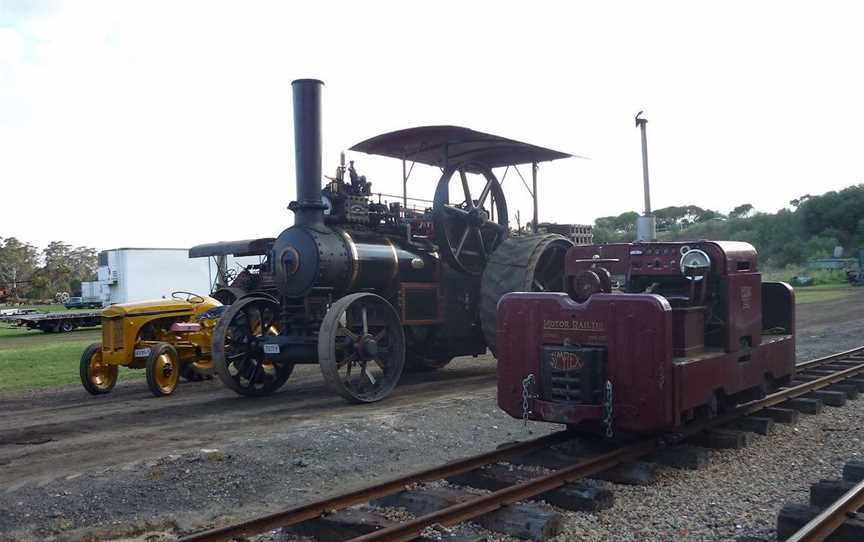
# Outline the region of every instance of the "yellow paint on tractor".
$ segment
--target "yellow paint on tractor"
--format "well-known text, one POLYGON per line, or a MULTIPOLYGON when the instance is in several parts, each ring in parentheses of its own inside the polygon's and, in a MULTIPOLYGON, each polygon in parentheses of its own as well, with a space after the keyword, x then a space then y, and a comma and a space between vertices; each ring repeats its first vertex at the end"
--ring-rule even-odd
POLYGON ((223 304, 211 297, 185 294, 185 299, 175 298, 114 305, 102 310, 102 342, 89 346, 82 356, 80 368, 82 383, 89 393, 98 394, 109 392, 116 382, 117 366, 146 369, 148 386, 155 396, 170 395, 176 387, 179 376, 189 379, 204 378, 212 373, 211 342, 212 332, 219 317, 209 312, 223 304))

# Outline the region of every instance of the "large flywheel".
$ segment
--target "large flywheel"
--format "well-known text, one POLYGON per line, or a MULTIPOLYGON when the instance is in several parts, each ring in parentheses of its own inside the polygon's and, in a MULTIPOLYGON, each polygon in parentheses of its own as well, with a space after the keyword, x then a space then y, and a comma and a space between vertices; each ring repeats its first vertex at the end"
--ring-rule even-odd
POLYGON ((491 169, 480 164, 469 163, 449 167, 443 172, 436 189, 433 207, 433 219, 437 244, 442 255, 456 270, 475 276, 480 276, 493 252, 509 234, 506 202, 500 184, 491 169), (456 181, 456 186, 451 191, 451 181, 456 181), (471 190, 471 183, 475 184, 475 191, 471 190))
POLYGON ((502 296, 511 292, 566 292, 565 255, 573 243, 563 236, 556 234, 541 234, 524 237, 515 237, 505 240, 491 256, 481 278, 480 316, 482 330, 489 348, 495 354, 495 347, 497 318, 497 304, 502 296))

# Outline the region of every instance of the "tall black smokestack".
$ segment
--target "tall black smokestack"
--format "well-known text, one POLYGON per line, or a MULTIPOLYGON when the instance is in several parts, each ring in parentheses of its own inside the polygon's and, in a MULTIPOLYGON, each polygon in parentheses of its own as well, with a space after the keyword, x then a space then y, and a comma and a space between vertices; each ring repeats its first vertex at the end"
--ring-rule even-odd
POLYGON ((324 207, 321 198, 322 159, 321 110, 321 95, 322 81, 313 79, 299 79, 292 82, 293 96, 296 182, 296 193, 297 199, 288 206, 295 214, 295 225, 322 225, 324 207))

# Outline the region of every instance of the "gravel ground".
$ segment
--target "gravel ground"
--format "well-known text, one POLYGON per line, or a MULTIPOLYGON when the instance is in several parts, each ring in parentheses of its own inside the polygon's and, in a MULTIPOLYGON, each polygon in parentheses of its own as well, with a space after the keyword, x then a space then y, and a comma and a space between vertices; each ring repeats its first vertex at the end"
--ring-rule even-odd
MULTIPOLYGON (((235 423, 258 423, 243 434, 242 425, 226 436, 219 430, 192 449, 185 440, 174 452, 164 452, 176 435, 159 435, 158 428, 147 428, 127 445, 140 445, 141 459, 130 462, 126 455, 77 465, 58 455, 55 462, 72 474, 24 483, 5 481, 0 460, 0 540, 92 540, 123 537, 149 541, 173 539, 179 533, 249 517, 323 497, 492 448, 504 442, 528 438, 561 428, 550 424, 531 424, 529 430, 496 409, 494 380, 483 380, 481 369, 470 369, 477 383, 443 379, 433 388, 423 385, 403 389, 402 396, 365 408, 335 407, 321 415, 314 410, 320 392, 306 386, 302 404, 290 397, 266 402, 260 416, 284 416, 275 424, 252 420, 256 412, 244 402, 221 401, 217 419, 230 420, 236 404, 235 423), (148 433, 162 438, 160 448, 149 447, 148 433), (290 409, 309 403, 305 416, 290 409), (411 393, 423 394, 422 399, 411 401, 411 393)), ((615 508, 596 514, 567 513, 566 533, 557 540, 731 540, 742 534, 771 537, 777 512, 786 501, 806 501, 810 482, 837 476, 844 462, 862 453, 864 402, 863 398, 840 409, 830 409, 818 416, 803 416, 798 426, 778 426, 773 436, 759 437, 745 450, 713 452, 710 466, 697 472, 662 469, 658 483, 648 487, 614 486, 615 508)), ((831 310, 799 329, 798 358, 804 360, 861 344, 864 316, 857 313, 834 319, 831 310)), ((61 431, 50 444, 4 443, 19 451, 19 461, 50 446, 61 445, 68 437, 61 431)), ((97 428, 116 422, 95 410, 93 423, 75 430, 98 435, 97 428)), ((19 408, 28 409, 56 393, 22 395, 19 408)), ((133 415, 137 405, 157 404, 133 396, 121 399, 133 415)), ((61 392, 55 408, 59 415, 71 408, 61 392)), ((96 439, 90 457, 104 453, 96 439)), ((171 428, 184 428, 170 417, 171 428)), ((804 309, 817 314, 819 305, 804 309)), ((490 540, 507 540, 491 533, 490 540)))
POLYGON ((497 443, 525 439, 562 428, 557 425, 536 424, 530 431, 495 407, 495 390, 486 388, 465 399, 446 398, 401 412, 375 412, 362 419, 311 421, 256 439, 239 439, 219 449, 167 455, 161 458, 90 471, 40 485, 0 489, 0 540, 36 539, 93 540, 161 531, 182 532, 199 526, 257 515, 409 472, 484 451, 497 443))
POLYGON ((759 536, 773 541, 777 513, 786 502, 807 502, 810 484, 824 478, 838 478, 847 460, 862 457, 864 434, 864 402, 863 398, 842 408, 828 408, 818 416, 802 416, 797 425, 776 425, 774 434, 764 437, 758 435, 749 447, 739 450, 712 451, 710 466, 697 471, 690 471, 661 468, 658 482, 650 487, 614 486, 616 505, 600 514, 568 514, 567 532, 555 541, 582 539, 604 541, 641 540, 733 540, 742 535, 759 536))

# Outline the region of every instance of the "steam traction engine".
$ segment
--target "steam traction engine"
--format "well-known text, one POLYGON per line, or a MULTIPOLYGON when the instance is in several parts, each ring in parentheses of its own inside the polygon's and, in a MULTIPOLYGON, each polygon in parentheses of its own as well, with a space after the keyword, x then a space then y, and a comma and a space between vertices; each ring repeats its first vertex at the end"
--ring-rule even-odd
POLYGON ((563 290, 563 256, 572 243, 557 234, 509 238, 506 201, 492 168, 559 159, 567 154, 458 127, 432 126, 392 132, 365 141, 350 149, 442 168, 432 208, 409 208, 407 193, 397 202, 388 203, 373 195, 371 183, 343 160, 336 173, 321 190, 320 81, 300 80, 293 82, 297 189, 297 199, 288 206, 295 214, 295 224, 275 238, 205 245, 193 248, 189 255, 260 254, 262 262, 245 270, 223 292, 232 301, 213 334, 213 358, 217 373, 226 385, 242 395, 267 395, 282 386, 297 363, 318 363, 329 386, 350 402, 367 402, 382 399, 394 388, 406 365, 413 370, 431 370, 445 366, 454 356, 482 354, 494 341, 496 304, 505 291, 563 290))
POLYGON ((650 433, 675 429, 694 417, 709 416, 744 401, 754 399, 787 382, 795 370, 794 293, 786 283, 762 282, 755 249, 747 243, 698 241, 575 246, 566 253, 567 293, 511 293, 500 299, 498 320, 499 406, 513 417, 566 424, 577 431, 650 433), (618 278, 620 288, 612 288, 618 278))

